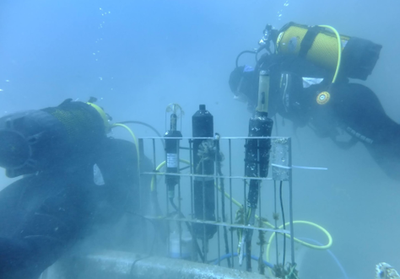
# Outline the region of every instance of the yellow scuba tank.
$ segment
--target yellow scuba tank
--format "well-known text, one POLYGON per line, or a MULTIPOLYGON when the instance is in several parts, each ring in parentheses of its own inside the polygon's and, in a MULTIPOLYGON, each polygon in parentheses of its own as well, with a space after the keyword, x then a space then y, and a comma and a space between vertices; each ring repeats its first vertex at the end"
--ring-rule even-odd
POLYGON ((326 26, 312 26, 302 25, 291 22, 283 27, 279 32, 276 42, 276 50, 277 54, 288 55, 296 55, 302 57, 318 66, 337 73, 340 64, 340 75, 345 77, 366 80, 368 76, 372 71, 379 57, 382 46, 374 43, 368 40, 343 35, 335 34, 336 30, 330 27, 334 32, 327 31, 326 26), (340 45, 341 53, 339 53, 338 43, 340 37, 340 45))

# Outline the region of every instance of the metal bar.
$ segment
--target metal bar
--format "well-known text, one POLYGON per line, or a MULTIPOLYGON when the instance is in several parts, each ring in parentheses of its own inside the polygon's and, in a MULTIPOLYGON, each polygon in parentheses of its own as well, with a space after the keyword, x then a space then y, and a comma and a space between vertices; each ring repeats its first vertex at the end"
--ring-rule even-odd
MULTIPOLYGON (((293 194, 292 173, 292 169, 289 169, 289 207, 290 229, 290 233, 291 253, 291 259, 293 266, 295 263, 295 254, 294 249, 295 251, 294 242, 294 236, 293 215, 293 194)), ((291 138, 288 138, 288 162, 289 166, 292 166, 292 153, 291 142, 291 138)))
MULTIPOLYGON (((181 259, 182 257, 182 249, 183 245, 182 240, 182 224, 180 221, 178 226, 179 232, 179 252, 181 259)), ((181 208, 181 183, 179 178, 178 185, 178 216, 180 216, 182 211, 181 208)), ((178 159, 178 161, 178 171, 179 169, 179 165, 180 163, 178 159)))
MULTIPOLYGON (((216 143, 217 144, 219 144, 218 140, 214 140, 214 149, 215 147, 217 152, 216 151, 214 158, 214 185, 217 187, 214 187, 215 196, 216 220, 218 221, 220 220, 219 209, 219 191, 216 189, 219 189, 219 181, 220 183, 219 177, 220 177, 218 168, 218 164, 219 158, 218 159, 219 153, 219 148, 216 148, 216 143)), ((217 229, 217 254, 219 259, 221 256, 220 248, 221 246, 220 235, 220 231, 218 226, 217 229)), ((220 261, 219 260, 218 265, 220 265, 220 261)), ((223 198, 223 193, 222 196, 223 198)))
MULTIPOLYGON (((208 249, 208 240, 206 236, 206 226, 204 225, 202 226, 203 234, 202 246, 204 258, 204 263, 208 262, 207 261, 208 249)), ((205 179, 203 176, 202 183, 202 197, 203 209, 202 218, 203 224, 205 220, 206 222, 206 207, 205 202, 206 198, 205 191, 206 190, 205 183, 205 179)), ((202 172, 204 175, 204 169, 205 171, 204 164, 204 160, 202 160, 202 172)))
MULTIPOLYGON (((155 139, 152 140, 153 154, 153 162, 155 166, 156 164, 156 152, 155 139)), ((154 191, 158 190, 157 189, 157 181, 155 178, 154 185, 154 191)), ((145 172, 144 174, 146 174, 145 172)))
MULTIPOLYGON (((214 140, 214 137, 171 137, 172 139, 189 140, 214 140)), ((251 138, 252 139, 263 139, 261 140, 270 139, 288 139, 289 137, 268 136, 267 136, 256 136, 251 138)), ((227 140, 231 139, 238 140, 245 140, 249 139, 251 137, 246 136, 247 137, 220 137, 221 140, 227 140)), ((166 139, 163 137, 142 137, 142 139, 166 139)))
MULTIPOLYGON (((171 221, 167 223, 167 239, 166 243, 167 255, 171 255, 172 251, 171 242, 171 231, 172 233, 171 226, 171 221)), ((169 208, 169 204, 170 202, 168 197, 169 195, 168 191, 168 187, 169 186, 165 185, 165 203, 167 216, 169 216, 170 211, 169 208)), ((165 153, 164 156, 166 165, 167 163, 167 153, 165 149, 165 153)), ((157 179, 155 179, 155 183, 157 183, 157 179)), ((155 153, 154 156, 155 158, 155 153)))
MULTIPOLYGON (((288 230, 279 229, 265 228, 261 228, 250 225, 243 225, 226 223, 222 222, 202 220, 196 220, 184 218, 173 218, 167 217, 162 219, 163 220, 172 220, 180 222, 186 222, 202 224, 208 224, 218 226, 223 226, 242 229, 263 230, 261 231, 271 232, 275 232, 279 233, 284 234, 284 233, 290 235, 290 231, 288 230)), ((148 217, 145 218, 149 219, 153 219, 154 218, 148 217)), ((159 218, 156 220, 160 220, 159 218)))
MULTIPOLYGON (((247 186, 247 182, 244 178, 243 183, 244 181, 243 192, 244 203, 243 210, 243 227, 247 227, 246 222, 247 224, 247 186)), ((243 229, 241 239, 238 240, 241 242, 241 252, 239 255, 239 264, 242 265, 245 252, 244 254, 244 249, 246 249, 245 242, 246 229, 243 229)))
MULTIPOLYGON (((193 190, 194 185, 193 176, 190 176, 190 200, 191 198, 190 207, 190 215, 193 220, 194 216, 194 188, 193 190)), ((198 244, 197 239, 194 232, 193 227, 191 227, 192 245, 192 251, 196 251, 196 255, 195 259, 197 259, 197 254, 201 255, 200 248, 198 244)), ((194 174, 193 163, 193 156, 192 141, 190 138, 188 141, 189 148, 190 168, 190 174, 194 174)))
MULTIPOLYGON (((139 144, 138 149, 140 153, 135 155, 139 156, 139 165, 137 166, 138 174, 139 198, 139 214, 140 214, 144 215, 145 211, 142 201, 144 198, 142 197, 146 197, 144 193, 143 192, 143 188, 141 185, 141 175, 143 175, 141 171, 140 164, 140 158, 144 158, 144 144, 143 140, 139 139, 138 144, 139 144)), ((144 219, 140 217, 140 226, 144 229, 142 230, 141 230, 140 234, 143 240, 143 243, 147 243, 145 244, 148 245, 147 230, 147 225, 144 219)), ((132 223, 132 218, 131 221, 132 223)))
MULTIPOLYGON (((194 177, 190 175, 190 179, 191 197, 191 215, 193 219, 194 217, 194 206, 193 189, 193 179, 194 177)), ((192 146, 192 142, 193 141, 189 140, 189 148, 190 166, 190 173, 192 174, 194 173, 193 166, 192 146)), ((194 241, 197 241, 195 238, 194 241)), ((181 174, 180 174, 181 176, 183 175, 181 174)))
MULTIPOLYGON (((225 178, 247 180, 245 179, 252 180, 267 181, 272 180, 272 178, 268 177, 264 178, 256 177, 236 176, 221 176, 225 178)), ((194 174, 184 174, 168 173, 169 176, 184 176, 189 177, 210 178, 214 178, 214 175, 210 175, 194 174)), ((143 174, 158 175, 164 175, 167 173, 153 172, 143 172, 143 174)))
MULTIPOLYGON (((229 178, 229 191, 230 199, 229 197, 230 203, 230 216, 231 224, 234 224, 233 214, 233 210, 232 191, 232 180, 233 179, 229 178)), ((228 140, 229 146, 229 176, 232 176, 232 152, 231 139, 228 140)), ((233 250, 234 252, 233 245, 233 230, 231 230, 231 258, 232 268, 234 268, 234 263, 233 250)))
MULTIPOLYGON (((277 204, 277 199, 276 184, 276 180, 274 180, 274 214, 277 214, 274 216, 274 220, 275 228, 278 228, 278 224, 277 223, 278 219, 277 204)), ((275 240, 276 258, 276 264, 279 264, 279 260, 278 245, 278 234, 275 235, 275 240)))
MULTIPOLYGON (((260 266, 260 262, 262 264, 264 263, 260 261, 263 259, 264 250, 263 247, 265 245, 264 240, 265 236, 261 235, 264 233, 262 231, 258 230, 260 239, 259 238, 260 246, 260 253, 259 258, 260 260, 258 264, 259 264, 258 271, 259 269, 260 274, 265 274, 265 268, 264 266, 260 266)), ((262 194, 261 189, 261 183, 259 183, 259 194, 258 198, 259 210, 259 226, 260 228, 263 226, 262 221, 262 211, 261 209, 262 205, 261 198, 262 194)))

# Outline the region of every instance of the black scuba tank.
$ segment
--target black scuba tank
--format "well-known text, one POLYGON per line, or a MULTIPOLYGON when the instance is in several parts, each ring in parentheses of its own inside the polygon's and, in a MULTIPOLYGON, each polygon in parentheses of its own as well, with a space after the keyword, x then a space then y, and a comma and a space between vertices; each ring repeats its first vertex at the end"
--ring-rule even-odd
MULTIPOLYGON (((215 196, 214 177, 195 177, 194 182, 194 210, 195 218, 200 220, 215 221, 215 196)), ((193 139, 193 166, 195 174, 211 176, 214 174, 214 160, 215 154, 213 151, 213 141, 208 139, 193 139)), ((203 137, 213 137, 214 131, 212 114, 206 110, 206 105, 200 105, 198 111, 192 116, 192 130, 194 138, 203 137)), ((213 225, 208 225, 193 223, 193 229, 196 237, 210 239, 215 234, 217 227, 213 225)))

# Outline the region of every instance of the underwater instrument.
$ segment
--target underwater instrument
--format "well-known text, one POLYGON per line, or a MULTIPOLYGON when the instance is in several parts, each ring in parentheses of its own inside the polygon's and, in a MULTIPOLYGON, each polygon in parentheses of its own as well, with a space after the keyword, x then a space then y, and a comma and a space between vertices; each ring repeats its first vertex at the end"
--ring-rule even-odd
MULTIPOLYGON (((214 164, 215 154, 213 140, 207 139, 193 139, 193 155, 194 175, 201 175, 194 178, 194 188, 193 192, 194 208, 194 212, 195 218, 200 220, 215 221, 215 201, 214 178, 212 177, 214 174, 214 164)), ((213 117, 211 113, 207 110, 205 105, 201 104, 198 111, 192 116, 192 134, 194 138, 212 138, 214 134, 213 117)), ((208 224, 199 224, 195 223, 193 226, 193 232, 197 238, 203 239, 203 243, 213 237, 217 230, 216 226, 208 224)))
POLYGON ((175 185, 179 184, 180 178, 179 174, 179 159, 180 161, 179 152, 180 147, 179 145, 180 139, 182 136, 181 132, 177 130, 177 121, 178 119, 177 110, 181 108, 175 104, 171 104, 172 108, 170 116, 170 127, 168 131, 164 135, 165 139, 166 173, 165 178, 165 182, 167 186, 168 198, 172 203, 175 195, 175 185), (174 175, 167 175, 169 174, 176 174, 174 175))
MULTIPOLYGON (((268 118, 269 79, 269 73, 266 71, 260 71, 259 78, 258 103, 255 114, 249 121, 249 139, 246 140, 245 151, 245 176, 251 178, 247 200, 248 213, 246 221, 248 225, 254 225, 255 219, 255 213, 259 198, 259 190, 261 181, 256 178, 264 178, 268 176, 269 158, 271 147, 271 136, 273 124, 272 119, 268 118)), ((246 243, 246 267, 248 271, 251 271, 251 241, 253 230, 247 230, 245 239, 246 243)))
POLYGON ((51 167, 52 169, 70 167, 69 163, 78 161, 77 158, 84 154, 91 154, 98 146, 109 131, 108 117, 101 108, 94 104, 81 102, 75 102, 71 99, 67 99, 57 107, 51 107, 39 110, 31 110, 24 112, 16 113, 0 118, 0 167, 6 168, 6 175, 9 177, 14 177, 46 170, 51 167))

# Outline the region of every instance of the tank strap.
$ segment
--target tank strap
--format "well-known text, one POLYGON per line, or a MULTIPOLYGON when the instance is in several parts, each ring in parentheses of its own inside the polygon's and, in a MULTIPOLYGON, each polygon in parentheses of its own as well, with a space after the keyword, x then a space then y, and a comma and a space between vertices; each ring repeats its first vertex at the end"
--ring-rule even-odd
POLYGON ((311 26, 313 27, 309 27, 307 32, 302 40, 299 52, 299 57, 305 57, 312 46, 316 37, 321 31, 324 28, 322 28, 318 26, 311 26))

